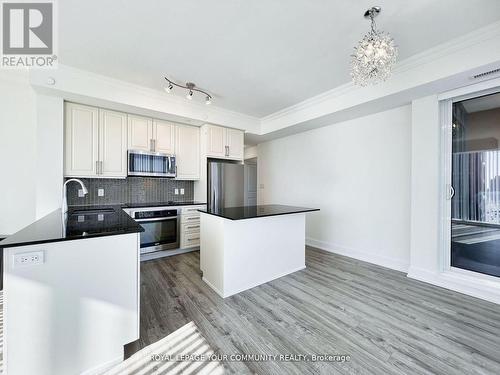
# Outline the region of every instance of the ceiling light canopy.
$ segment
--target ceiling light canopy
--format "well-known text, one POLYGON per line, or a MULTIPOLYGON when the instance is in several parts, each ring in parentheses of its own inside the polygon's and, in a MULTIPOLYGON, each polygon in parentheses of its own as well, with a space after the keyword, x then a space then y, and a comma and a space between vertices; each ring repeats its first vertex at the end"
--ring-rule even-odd
POLYGON ((211 104, 212 100, 212 96, 208 93, 207 92, 197 88, 195 84, 191 82, 188 82, 184 85, 178 84, 172 81, 165 77, 164 77, 167 82, 168 82, 168 86, 164 88, 166 92, 169 93, 174 89, 174 86, 182 89, 187 90, 186 99, 191 100, 192 100, 195 91, 196 92, 201 93, 205 95, 205 102, 207 105, 211 104))
POLYGON ((377 6, 368 9, 363 16, 371 20, 371 30, 363 38, 354 49, 351 62, 351 76, 355 84, 362 86, 366 86, 370 84, 375 84, 387 80, 391 75, 393 67, 397 59, 398 53, 397 47, 392 37, 387 33, 377 30, 374 18, 381 12, 381 8, 377 6))

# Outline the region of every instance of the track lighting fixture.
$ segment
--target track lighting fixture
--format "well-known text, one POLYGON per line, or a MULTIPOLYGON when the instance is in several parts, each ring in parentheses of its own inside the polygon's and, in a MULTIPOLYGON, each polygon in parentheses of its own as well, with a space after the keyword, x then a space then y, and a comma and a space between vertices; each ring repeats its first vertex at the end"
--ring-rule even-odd
POLYGON ((186 95, 186 99, 191 100, 192 100, 195 91, 203 94, 206 95, 205 102, 207 105, 211 104, 212 100, 212 96, 208 93, 202 90, 198 89, 194 83, 190 82, 188 82, 184 85, 178 84, 172 81, 165 77, 163 78, 167 81, 169 86, 165 87, 165 91, 169 93, 174 89, 174 86, 183 89, 188 90, 188 93, 186 95))

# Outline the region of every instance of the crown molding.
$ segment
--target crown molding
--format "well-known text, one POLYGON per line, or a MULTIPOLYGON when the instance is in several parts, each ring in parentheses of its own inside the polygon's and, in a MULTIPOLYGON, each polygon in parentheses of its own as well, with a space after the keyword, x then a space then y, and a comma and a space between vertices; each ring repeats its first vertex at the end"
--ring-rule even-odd
POLYGON ((241 113, 216 106, 188 100, 179 96, 167 94, 161 91, 80 69, 62 64, 59 64, 58 68, 50 70, 46 69, 30 70, 30 82, 33 87, 41 89, 44 93, 62 96, 69 95, 78 95, 107 100, 111 102, 122 103, 133 100, 136 104, 130 103, 126 104, 146 109, 156 103, 158 108, 153 110, 182 117, 187 117, 202 122, 208 122, 258 132, 260 128, 260 119, 241 113), (52 76, 56 81, 55 85, 48 85, 47 80, 52 76))
MULTIPOLYGON (((419 69, 455 53, 465 51, 472 47, 500 39, 500 20, 469 33, 412 56, 397 63, 394 69, 392 78, 385 83, 369 88, 357 87, 351 81, 269 115, 259 118, 212 105, 190 101, 182 97, 166 94, 162 91, 150 88, 61 64, 58 69, 33 69, 29 72, 30 82, 34 88, 41 88, 45 91, 60 95, 66 92, 78 92, 82 95, 89 94, 93 91, 92 86, 106 91, 115 93, 115 99, 118 101, 129 93, 142 98, 137 106, 142 108, 150 102, 161 103, 164 107, 159 111, 183 117, 189 117, 199 122, 205 122, 243 129, 255 134, 263 135, 293 126, 298 122, 327 114, 325 109, 331 105, 332 112, 364 104, 372 100, 412 88, 397 83, 399 79, 403 80, 411 74, 420 74, 419 69), (47 77, 55 77, 57 83, 53 86, 47 85, 47 77), (64 80, 73 81, 68 86, 64 80), (338 109, 334 108, 336 103, 340 103, 338 109)), ((0 79, 16 82, 24 82, 26 72, 13 74, 9 72, 0 75, 0 79)), ((432 81, 432 76, 425 82, 417 82, 420 84, 432 81)))
MULTIPOLYGON (((451 54, 468 49, 472 46, 486 42, 493 39, 498 40, 500 37, 500 21, 486 26, 417 54, 411 56, 397 63, 394 69, 391 80, 395 80, 404 74, 451 54)), ((356 92, 365 93, 366 88, 359 87, 349 82, 310 98, 291 106, 261 118, 261 135, 266 134, 264 127, 268 123, 274 122, 289 116, 293 116, 303 111, 314 110, 314 108, 326 102, 331 101, 356 92)))

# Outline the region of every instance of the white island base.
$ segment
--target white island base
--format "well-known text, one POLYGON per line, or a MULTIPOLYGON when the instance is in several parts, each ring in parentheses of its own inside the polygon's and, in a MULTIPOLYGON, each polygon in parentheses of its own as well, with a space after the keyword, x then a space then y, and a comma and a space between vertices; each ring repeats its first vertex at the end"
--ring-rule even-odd
POLYGON ((305 213, 298 213, 237 220, 233 220, 201 212, 201 221, 200 267, 203 273, 203 281, 209 285, 216 293, 225 298, 270 281, 305 268, 305 213))

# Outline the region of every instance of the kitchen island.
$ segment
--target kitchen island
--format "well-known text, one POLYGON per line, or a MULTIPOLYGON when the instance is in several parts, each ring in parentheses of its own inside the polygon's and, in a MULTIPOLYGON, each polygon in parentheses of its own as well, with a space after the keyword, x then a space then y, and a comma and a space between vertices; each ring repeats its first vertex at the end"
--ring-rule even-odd
POLYGON ((305 268, 305 216, 307 212, 319 211, 319 209, 278 205, 257 205, 214 209, 200 210, 201 222, 200 267, 203 274, 203 279, 216 293, 225 298, 243 291, 305 268))
POLYGON ((123 360, 124 345, 139 338, 139 234, 144 229, 118 207, 95 207, 91 209, 72 210, 63 215, 60 208, 0 242, 3 253, 4 271, 4 331, 3 372, 11 375, 24 374, 52 375, 63 374, 98 373, 113 364, 123 360))

